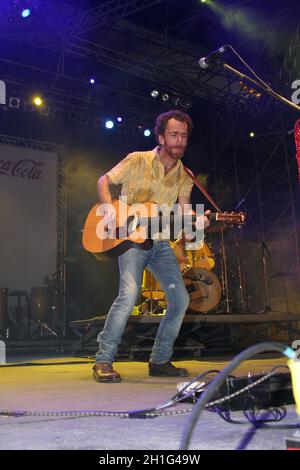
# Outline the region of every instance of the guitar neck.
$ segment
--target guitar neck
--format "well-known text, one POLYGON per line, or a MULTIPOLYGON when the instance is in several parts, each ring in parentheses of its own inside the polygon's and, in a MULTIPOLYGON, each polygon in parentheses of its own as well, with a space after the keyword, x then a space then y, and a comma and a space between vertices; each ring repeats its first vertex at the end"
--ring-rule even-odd
MULTIPOLYGON (((192 222, 195 222, 197 218, 197 214, 192 214, 187 216, 181 215, 177 215, 173 213, 163 215, 161 212, 158 216, 148 217, 142 217, 138 220, 141 225, 153 223, 160 223, 167 220, 172 224, 179 223, 183 224, 187 219, 192 222)), ((210 214, 207 216, 211 223, 216 223, 214 222, 227 223, 233 225, 241 225, 245 223, 246 217, 245 213, 228 213, 216 212, 210 214)))

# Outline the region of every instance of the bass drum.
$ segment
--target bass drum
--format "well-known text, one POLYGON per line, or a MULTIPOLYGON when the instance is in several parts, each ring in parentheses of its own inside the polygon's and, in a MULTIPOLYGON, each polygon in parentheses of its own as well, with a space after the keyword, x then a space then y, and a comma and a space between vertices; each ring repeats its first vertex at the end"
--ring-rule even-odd
POLYGON ((195 250, 186 250, 186 256, 188 260, 188 263, 181 262, 182 252, 179 245, 180 239, 175 242, 170 242, 170 245, 173 250, 179 264, 181 272, 183 273, 192 267, 202 268, 203 269, 210 270, 214 268, 215 264, 215 260, 212 252, 208 244, 204 243, 202 247, 195 250))
POLYGON ((211 271, 199 268, 190 268, 184 273, 183 277, 185 285, 190 297, 190 301, 189 308, 197 312, 208 312, 216 307, 220 301, 222 291, 220 283, 216 275, 211 271))
POLYGON ((30 318, 33 320, 39 321, 37 320, 43 321, 47 320, 48 312, 49 301, 48 288, 46 287, 32 287, 29 302, 30 314, 30 318))

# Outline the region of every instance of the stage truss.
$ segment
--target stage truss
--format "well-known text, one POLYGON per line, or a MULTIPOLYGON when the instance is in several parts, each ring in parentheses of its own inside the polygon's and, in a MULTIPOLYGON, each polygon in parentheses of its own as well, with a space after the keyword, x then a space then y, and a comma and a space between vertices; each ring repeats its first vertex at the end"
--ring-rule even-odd
POLYGON ((237 310, 246 311, 274 310, 287 313, 300 311, 300 299, 297 287, 300 281, 299 196, 298 173, 296 161, 293 131, 294 121, 286 110, 275 104, 269 118, 256 120, 244 118, 234 109, 227 113, 222 110, 212 109, 210 120, 212 173, 211 186, 215 199, 223 210, 235 209, 247 212, 248 218, 245 228, 225 234, 225 245, 227 240, 229 258, 235 257, 235 261, 229 264, 229 270, 236 278, 239 295, 235 302, 238 306, 237 310), (259 290, 264 294, 249 307, 249 302, 259 295, 259 290), (251 130, 255 133, 254 138, 249 137, 251 130), (247 282, 252 286, 247 293, 247 282), (237 267, 237 259, 241 263, 237 267))

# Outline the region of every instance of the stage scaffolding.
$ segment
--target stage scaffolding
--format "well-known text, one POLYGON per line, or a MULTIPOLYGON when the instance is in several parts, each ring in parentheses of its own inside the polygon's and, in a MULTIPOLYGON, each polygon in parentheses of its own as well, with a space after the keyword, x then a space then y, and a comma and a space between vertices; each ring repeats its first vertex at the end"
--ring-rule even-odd
POLYGON ((238 210, 247 212, 248 218, 245 228, 232 231, 225 235, 225 247, 228 243, 228 257, 240 257, 240 266, 242 273, 237 273, 236 261, 232 264, 233 277, 238 277, 239 297, 235 302, 239 311, 242 303, 242 311, 274 310, 289 313, 300 311, 300 299, 298 290, 300 272, 299 225, 299 186, 293 132, 294 120, 282 107, 275 104, 271 113, 264 117, 255 120, 243 116, 234 109, 227 112, 220 109, 211 109, 210 122, 210 137, 212 170, 211 189, 218 204, 225 210, 238 210), (247 283, 251 285, 252 293, 247 292, 247 283), (257 298, 259 289, 263 292, 261 299, 257 298), (279 290, 282 290, 282 298, 279 302, 279 290), (255 137, 250 137, 251 130, 255 133, 255 137))

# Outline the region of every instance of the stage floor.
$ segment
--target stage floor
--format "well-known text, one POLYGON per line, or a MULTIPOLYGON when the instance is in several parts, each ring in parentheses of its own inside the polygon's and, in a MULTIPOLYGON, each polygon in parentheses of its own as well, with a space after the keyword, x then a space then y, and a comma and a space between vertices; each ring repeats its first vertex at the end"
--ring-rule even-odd
MULTIPOLYGON (((177 392, 176 385, 180 382, 185 382, 189 378, 157 378, 148 376, 147 362, 115 362, 115 368, 122 374, 123 382, 115 384, 98 384, 92 378, 93 359, 56 356, 41 357, 23 356, 8 359, 8 364, 0 366, 0 410, 52 411, 75 410, 95 410, 128 411, 149 408, 166 402, 177 392)), ((169 450, 178 450, 183 430, 191 415, 191 412, 172 416, 160 416, 153 419, 132 419, 116 417, 24 417, 0 416, 0 449, 69 450, 110 450, 114 449, 169 450)), ((236 449, 244 438, 247 442, 246 449, 285 450, 285 438, 296 432, 292 425, 298 423, 294 405, 288 405, 286 418, 280 422, 270 424, 268 428, 253 429, 252 425, 244 419, 242 412, 232 412, 232 419, 241 420, 247 424, 231 424, 224 421, 217 414, 207 411, 202 414, 193 433, 190 449, 205 450, 236 449)), ((233 374, 243 376, 268 371, 276 365, 286 365, 286 358, 269 355, 260 355, 257 359, 244 362, 233 374)), ((221 369, 233 358, 206 357, 200 360, 175 362, 178 365, 186 367, 190 370, 189 379, 210 369, 221 369)), ((188 403, 184 403, 169 410, 183 410, 193 407, 188 403)))

